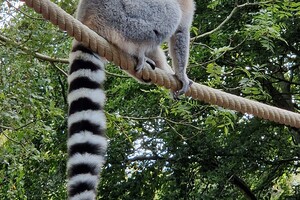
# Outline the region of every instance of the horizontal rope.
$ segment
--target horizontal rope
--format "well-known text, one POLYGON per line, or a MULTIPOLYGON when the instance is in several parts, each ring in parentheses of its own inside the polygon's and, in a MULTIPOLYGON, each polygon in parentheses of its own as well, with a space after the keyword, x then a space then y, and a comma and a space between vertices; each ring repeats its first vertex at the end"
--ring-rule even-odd
MULTIPOLYGON (((103 38, 76 19, 67 13, 55 4, 48 0, 25 0, 26 5, 34 9, 37 13, 41 13, 43 17, 59 27, 77 40, 81 42, 86 46, 103 57, 119 66, 124 70, 136 77, 148 80, 155 84, 175 91, 181 89, 181 83, 175 76, 167 73, 157 68, 154 70, 146 66, 142 71, 138 73, 135 71, 136 61, 132 56, 118 49, 109 43, 103 38)), ((244 113, 251 114, 260 118, 276 122, 281 124, 288 125, 293 127, 300 128, 300 114, 282 109, 230 94, 197 83, 193 83, 190 88, 185 94, 186 96, 190 96, 195 99, 204 101, 204 102, 217 105, 226 108, 238 111, 244 113)))

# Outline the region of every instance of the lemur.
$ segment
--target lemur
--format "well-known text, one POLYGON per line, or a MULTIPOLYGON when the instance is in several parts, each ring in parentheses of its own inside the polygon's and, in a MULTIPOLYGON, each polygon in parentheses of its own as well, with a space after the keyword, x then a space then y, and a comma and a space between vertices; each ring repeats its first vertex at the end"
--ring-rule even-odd
MULTIPOLYGON (((137 63, 136 70, 140 72, 146 64, 160 68, 170 73, 174 73, 181 82, 183 87, 179 90, 174 92, 176 96, 185 93, 188 89, 191 83, 186 73, 189 55, 189 44, 190 38, 189 31, 192 22, 195 6, 193 0, 80 0, 76 15, 77 19, 108 41, 122 50, 137 58, 137 63), (165 55, 160 46, 164 41, 168 41, 170 53, 174 70, 168 65, 165 55)), ((68 121, 68 160, 67 164, 68 182, 68 198, 71 200, 91 200, 96 199, 96 192, 99 179, 99 173, 105 161, 105 155, 107 147, 107 142, 105 134, 106 124, 106 120, 103 108, 105 103, 105 93, 103 88, 103 84, 105 80, 105 74, 104 69, 106 60, 82 45, 82 44, 74 40, 69 58, 70 66, 68 80, 69 87, 68 102, 69 106, 68 121)))

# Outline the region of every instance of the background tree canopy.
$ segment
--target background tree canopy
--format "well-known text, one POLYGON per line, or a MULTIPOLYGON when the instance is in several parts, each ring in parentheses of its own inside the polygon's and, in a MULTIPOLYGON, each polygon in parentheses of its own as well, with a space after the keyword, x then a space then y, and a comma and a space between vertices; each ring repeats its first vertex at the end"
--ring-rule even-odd
MULTIPOLYGON (((300 147, 300 131, 296 129, 203 103, 189 98, 184 98, 180 101, 175 101, 170 98, 167 90, 153 85, 141 85, 112 65, 108 65, 106 86, 107 96, 106 113, 108 120, 107 134, 110 144, 99 190, 100 199, 161 199, 166 200, 171 199, 300 199, 300 179, 299 173, 300 147)), ((10 0, 0 0, 0 7, 0 153, 0 199, 66 199, 65 165, 66 161, 66 72, 68 68, 67 58, 70 47, 71 38, 18 1, 10 0)), ((293 0, 196 0, 197 8, 192 29, 190 64, 188 70, 189 77, 193 80, 227 92, 296 112, 300 109, 300 1, 293 0)), ((55 0, 57 4, 69 13, 74 13, 76 1, 67 0, 61 1, 55 0)))

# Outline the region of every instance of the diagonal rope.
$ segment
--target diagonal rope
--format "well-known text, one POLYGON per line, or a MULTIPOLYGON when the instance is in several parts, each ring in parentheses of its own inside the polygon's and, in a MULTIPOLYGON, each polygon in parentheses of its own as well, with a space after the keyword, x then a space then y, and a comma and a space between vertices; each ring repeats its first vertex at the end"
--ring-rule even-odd
MULTIPOLYGON (((134 76, 148 80, 155 84, 175 91, 181 88, 181 83, 176 77, 157 68, 155 70, 145 67, 140 73, 136 73, 134 69, 136 65, 136 60, 131 56, 126 53, 121 51, 109 43, 103 38, 94 32, 56 5, 48 0, 25 0, 26 4, 37 12, 42 14, 44 18, 50 21, 61 29, 67 32, 71 36, 82 43, 101 56, 114 63, 134 76)), ((251 114, 260 118, 276 122, 281 124, 288 125, 293 127, 300 128, 300 114, 282 109, 230 94, 197 83, 193 83, 192 85, 185 95, 204 102, 217 105, 226 108, 238 111, 242 113, 246 113, 251 114)))

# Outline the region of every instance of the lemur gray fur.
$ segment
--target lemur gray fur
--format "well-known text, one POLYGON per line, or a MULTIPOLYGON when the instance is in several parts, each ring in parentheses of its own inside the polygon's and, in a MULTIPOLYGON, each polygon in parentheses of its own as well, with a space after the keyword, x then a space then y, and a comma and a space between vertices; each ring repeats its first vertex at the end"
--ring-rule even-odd
POLYGON ((194 9, 194 2, 191 0, 131 0, 81 0, 78 7, 77 18, 83 23, 110 42, 126 52, 139 58, 136 70, 140 71, 146 65, 145 60, 168 72, 173 73, 173 71, 167 63, 165 56, 160 47, 161 43, 167 40, 169 43, 170 54, 172 58, 172 65, 175 71, 175 74, 182 83, 182 88, 175 93, 181 94, 185 93, 189 87, 191 83, 186 74, 186 70, 188 62, 189 54, 190 29, 193 17, 194 9))

